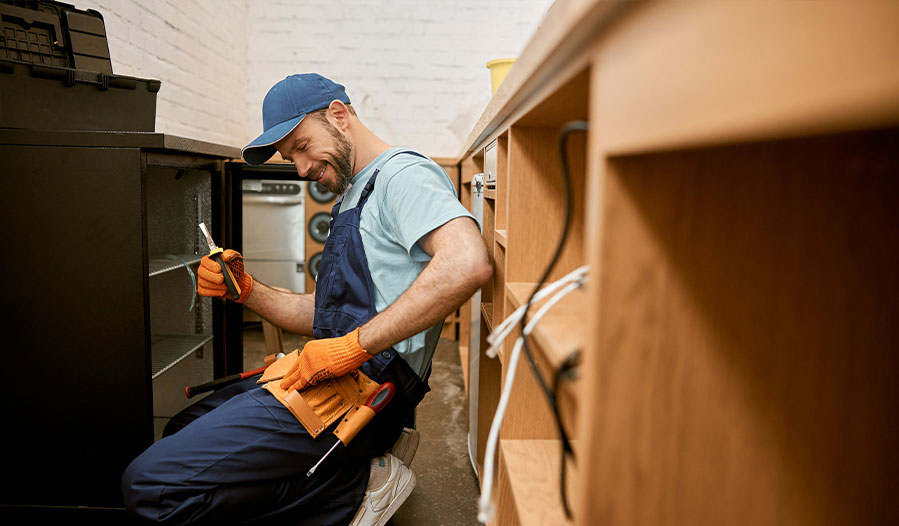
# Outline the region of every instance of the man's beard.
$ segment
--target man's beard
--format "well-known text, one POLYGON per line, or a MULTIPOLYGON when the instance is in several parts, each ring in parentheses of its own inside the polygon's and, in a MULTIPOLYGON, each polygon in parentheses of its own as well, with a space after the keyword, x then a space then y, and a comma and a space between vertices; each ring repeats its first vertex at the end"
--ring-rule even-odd
POLYGON ((339 195, 344 193, 347 189, 353 177, 353 148, 351 143, 332 125, 325 120, 326 127, 332 136, 334 153, 325 153, 329 159, 329 163, 335 171, 335 181, 333 184, 322 181, 321 183, 331 191, 339 195))

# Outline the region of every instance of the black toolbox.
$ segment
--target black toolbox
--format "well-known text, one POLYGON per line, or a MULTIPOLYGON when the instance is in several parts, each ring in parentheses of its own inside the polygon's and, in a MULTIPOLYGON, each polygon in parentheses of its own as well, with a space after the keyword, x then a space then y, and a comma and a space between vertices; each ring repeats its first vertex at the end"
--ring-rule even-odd
POLYGON ((0 17, 2 21, 2 34, 0 38, 0 59, 9 59, 44 65, 86 70, 113 74, 104 23, 101 13, 92 10, 82 11, 71 5, 53 1, 37 0, 5 0, 0 6, 0 17))
POLYGON ((155 130, 156 95, 161 85, 160 81, 113 74, 103 16, 94 10, 79 10, 70 4, 41 0, 4 0, 0 5, 0 128, 43 130, 138 131, 151 132, 155 130))
POLYGON ((7 128, 38 130, 140 131, 152 133, 155 129, 156 95, 161 85, 160 81, 55 67, 0 60, 0 127, 7 128))

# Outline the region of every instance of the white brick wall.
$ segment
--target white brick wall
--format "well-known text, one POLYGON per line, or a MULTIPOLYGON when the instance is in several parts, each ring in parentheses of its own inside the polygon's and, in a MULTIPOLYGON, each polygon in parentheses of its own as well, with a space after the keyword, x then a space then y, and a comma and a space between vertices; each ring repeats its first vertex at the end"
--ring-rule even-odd
POLYGON ((65 0, 79 9, 94 9, 103 14, 114 73, 162 80, 162 86, 157 96, 156 131, 240 147, 245 143, 247 120, 247 0, 65 0))
POLYGON ((389 143, 417 148, 430 155, 454 157, 490 98, 490 79, 485 64, 489 59, 519 55, 553 0, 66 0, 80 9, 96 9, 104 15, 114 73, 162 80, 157 100, 156 131, 241 147, 261 132, 261 104, 268 87, 289 74, 316 71, 344 85, 363 122, 389 143))
POLYGON ((344 85, 362 121, 390 144, 414 147, 430 155, 452 157, 460 153, 461 145, 490 99, 490 76, 484 64, 491 59, 519 55, 549 7, 552 0, 356 0, 348 3, 329 0, 249 0, 248 5, 248 140, 261 133, 261 102, 268 88, 291 73, 318 72, 344 85))

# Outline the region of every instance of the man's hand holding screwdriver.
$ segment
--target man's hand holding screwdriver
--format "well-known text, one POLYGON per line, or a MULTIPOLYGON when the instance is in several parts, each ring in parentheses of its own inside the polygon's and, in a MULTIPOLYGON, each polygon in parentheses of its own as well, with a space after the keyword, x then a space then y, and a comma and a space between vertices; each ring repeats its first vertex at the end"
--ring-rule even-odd
MULTIPOLYGON (((201 296, 212 297, 229 297, 227 288, 221 266, 208 255, 202 258, 197 274, 198 278, 197 282, 198 292, 201 296)), ((227 248, 221 255, 222 261, 227 265, 239 288, 240 292, 239 298, 233 301, 243 304, 253 289, 253 279, 251 275, 245 272, 242 255, 236 251, 227 248)))

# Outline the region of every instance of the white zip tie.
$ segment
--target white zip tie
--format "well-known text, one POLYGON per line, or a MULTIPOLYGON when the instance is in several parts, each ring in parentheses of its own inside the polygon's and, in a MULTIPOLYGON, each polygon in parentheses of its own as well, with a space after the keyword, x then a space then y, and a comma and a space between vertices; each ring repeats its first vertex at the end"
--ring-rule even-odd
MULTIPOLYGON (((489 432, 485 453, 484 479, 478 504, 478 521, 485 524, 492 516, 495 510, 491 497, 495 459, 499 433, 510 396, 513 383, 525 336, 529 335, 533 328, 546 313, 567 294, 581 287, 587 281, 583 276, 579 276, 576 282, 570 283, 555 295, 535 313, 534 317, 530 320, 515 343, 510 360, 501 396, 489 432)), ((589 270, 589 267, 580 267, 584 269, 589 270)), ((558 281, 566 280, 567 276, 558 281)))
MULTIPOLYGON (((511 314, 498 326, 494 330, 487 338, 487 342, 492 345, 484 352, 490 358, 495 358, 504 340, 513 330, 520 320, 529 303, 525 303, 518 308, 511 314)), ((534 297, 533 302, 538 302, 565 284, 575 280, 582 280, 588 271, 590 267, 586 265, 576 269, 565 276, 538 291, 534 297)))

